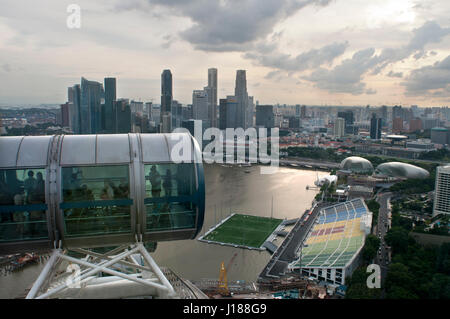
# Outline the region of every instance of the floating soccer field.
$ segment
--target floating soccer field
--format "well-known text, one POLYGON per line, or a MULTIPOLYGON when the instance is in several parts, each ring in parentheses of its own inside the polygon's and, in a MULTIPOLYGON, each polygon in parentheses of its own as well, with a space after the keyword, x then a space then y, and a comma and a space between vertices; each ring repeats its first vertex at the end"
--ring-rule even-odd
POLYGON ((238 214, 233 214, 203 236, 199 240, 207 242, 235 246, 242 246, 246 248, 261 248, 262 245, 266 240, 277 228, 281 224, 282 220, 278 219, 238 214))

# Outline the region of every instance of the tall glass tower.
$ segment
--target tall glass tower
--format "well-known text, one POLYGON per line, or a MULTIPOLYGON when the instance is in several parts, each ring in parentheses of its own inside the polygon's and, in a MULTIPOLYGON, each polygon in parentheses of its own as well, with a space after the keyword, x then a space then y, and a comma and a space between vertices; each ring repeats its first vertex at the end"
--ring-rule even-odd
POLYGON ((101 100, 104 93, 103 89, 103 85, 99 82, 89 81, 82 77, 81 80, 81 93, 80 114, 81 130, 81 134, 95 134, 99 133, 102 129, 101 116, 102 118, 101 105, 101 100))
POLYGON ((217 92, 218 86, 217 73, 217 69, 215 68, 212 68, 208 69, 208 105, 209 108, 208 113, 211 127, 217 127, 217 113, 218 103, 217 92))
POLYGON ((161 104, 160 133, 171 133, 171 109, 173 97, 172 84, 172 75, 170 70, 163 70, 161 77, 161 104))
POLYGON ((81 88, 79 84, 77 84, 72 87, 68 88, 69 115, 69 121, 71 130, 75 134, 81 134, 81 112, 80 114, 81 108, 81 88))
POLYGON ((247 89, 246 74, 246 70, 237 70, 236 76, 235 95, 237 102, 237 120, 236 124, 238 128, 239 127, 246 129, 247 127, 247 118, 248 96, 247 89))
POLYGON ((115 117, 114 102, 116 99, 116 78, 104 78, 105 98, 105 104, 102 124, 104 125, 103 128, 106 133, 113 133, 115 125, 115 117))

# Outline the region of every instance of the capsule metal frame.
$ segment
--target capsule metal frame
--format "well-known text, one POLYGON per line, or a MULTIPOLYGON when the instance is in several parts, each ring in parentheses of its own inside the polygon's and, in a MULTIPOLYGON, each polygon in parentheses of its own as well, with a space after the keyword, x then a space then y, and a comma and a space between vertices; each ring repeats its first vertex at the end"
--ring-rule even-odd
MULTIPOLYGON (((137 242, 152 242, 191 239, 195 238, 203 226, 205 206, 205 180, 199 145, 189 133, 149 134, 129 133, 131 134, 97 135, 65 135, 43 136, 0 137, 0 172, 7 170, 20 170, 41 169, 45 170, 45 202, 38 207, 45 208, 48 238, 36 240, 0 240, 0 255, 26 251, 36 251, 57 248, 85 248, 113 246, 137 242), (115 165, 128 166, 129 199, 110 202, 115 205, 119 203, 130 207, 130 232, 116 234, 106 233, 84 236, 68 236, 65 227, 66 218, 63 211, 69 207, 82 206, 89 210, 89 203, 65 203, 63 196, 63 169, 70 167, 74 168, 93 167, 106 167, 115 165), (145 166, 150 165, 176 165, 187 165, 193 172, 195 179, 195 190, 187 195, 168 196, 149 198, 146 194, 146 185, 145 166), (157 207, 165 203, 169 207, 174 204, 184 203, 195 208, 195 222, 184 228, 158 229, 149 230, 147 226, 147 207, 153 205, 157 207), (178 147, 184 142, 184 150, 190 150, 181 163, 173 155, 174 148, 178 147)), ((14 211, 14 206, 0 204, 0 214, 14 211)), ((108 207, 108 201, 95 200, 92 204, 108 207)), ((32 205, 25 205, 18 208, 32 210, 32 205)), ((168 215, 174 213, 169 209, 168 215)))

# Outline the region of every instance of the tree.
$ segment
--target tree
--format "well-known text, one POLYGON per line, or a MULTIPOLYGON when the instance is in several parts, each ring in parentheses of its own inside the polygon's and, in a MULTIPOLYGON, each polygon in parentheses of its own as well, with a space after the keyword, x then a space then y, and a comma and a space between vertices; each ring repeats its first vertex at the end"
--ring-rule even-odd
POLYGON ((362 266, 354 271, 351 277, 347 277, 346 282, 347 287, 346 294, 346 299, 377 299, 381 297, 381 289, 372 288, 372 289, 367 287, 367 279, 370 274, 366 272, 366 266, 362 266))
POLYGON ((385 240, 388 245, 392 247, 394 253, 403 253, 407 251, 408 247, 409 236, 408 231, 403 228, 397 226, 392 228, 388 231, 388 232, 385 237, 385 240))
POLYGON ((362 251, 362 256, 364 263, 369 264, 375 257, 380 244, 380 240, 381 239, 371 234, 367 236, 366 241, 364 247, 362 251))

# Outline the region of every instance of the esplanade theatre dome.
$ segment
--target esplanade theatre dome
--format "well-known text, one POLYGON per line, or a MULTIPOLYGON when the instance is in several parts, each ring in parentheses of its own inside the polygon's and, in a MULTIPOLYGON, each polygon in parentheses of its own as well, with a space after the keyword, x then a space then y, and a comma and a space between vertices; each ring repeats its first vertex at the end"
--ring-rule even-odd
POLYGON ((376 168, 375 173, 379 175, 383 175, 391 177, 407 178, 416 179, 424 179, 429 177, 429 172, 424 169, 410 164, 399 162, 390 162, 381 164, 376 168))
POLYGON ((349 157, 343 160, 340 164, 340 169, 342 170, 346 170, 350 171, 354 173, 372 173, 373 171, 373 167, 370 161, 367 160, 361 157, 360 157, 352 156, 354 157, 349 157))

